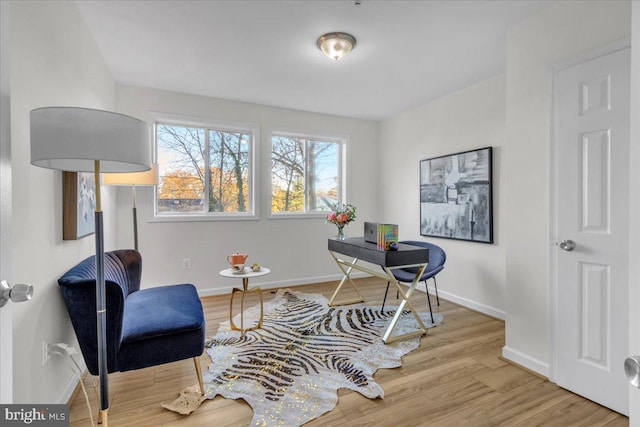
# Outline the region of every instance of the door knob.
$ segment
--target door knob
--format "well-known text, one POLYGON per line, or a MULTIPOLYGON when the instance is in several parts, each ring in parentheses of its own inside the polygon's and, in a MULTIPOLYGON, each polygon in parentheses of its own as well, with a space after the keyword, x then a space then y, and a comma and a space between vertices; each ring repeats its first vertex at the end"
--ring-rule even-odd
POLYGON ((0 307, 4 306, 10 298, 14 302, 21 302, 30 300, 32 296, 33 292, 33 286, 29 284, 17 284, 13 287, 12 287, 4 280, 0 282, 0 307))
POLYGON ((572 251, 575 249, 576 245, 576 244, 574 241, 570 240, 564 240, 559 243, 560 250, 561 249, 567 251, 572 251))
POLYGON ((627 358, 624 363, 624 367, 626 375, 630 383, 636 388, 640 388, 640 356, 632 356, 627 358))

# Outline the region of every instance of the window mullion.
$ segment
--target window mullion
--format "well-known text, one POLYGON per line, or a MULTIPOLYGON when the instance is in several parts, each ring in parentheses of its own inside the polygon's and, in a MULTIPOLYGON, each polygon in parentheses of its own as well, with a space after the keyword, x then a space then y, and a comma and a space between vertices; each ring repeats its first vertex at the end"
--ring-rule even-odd
POLYGON ((309 157, 310 152, 309 147, 309 140, 305 138, 303 146, 304 153, 304 164, 303 177, 304 189, 303 193, 304 201, 303 199, 304 207, 304 212, 309 214, 309 209, 308 202, 309 198, 308 192, 310 187, 308 183, 308 179, 309 157))
POLYGON ((206 127, 204 130, 205 138, 204 169, 204 186, 203 203, 204 213, 207 214, 209 213, 209 206, 210 200, 209 199, 211 181, 210 170, 210 141, 209 137, 210 131, 206 127))

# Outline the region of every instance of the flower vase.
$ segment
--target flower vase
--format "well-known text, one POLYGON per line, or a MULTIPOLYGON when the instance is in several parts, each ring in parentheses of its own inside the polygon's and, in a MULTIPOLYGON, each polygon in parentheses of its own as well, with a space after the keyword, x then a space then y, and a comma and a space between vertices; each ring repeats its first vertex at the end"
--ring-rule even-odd
POLYGON ((338 227, 338 232, 336 236, 336 239, 342 241, 346 239, 344 232, 343 227, 338 227))

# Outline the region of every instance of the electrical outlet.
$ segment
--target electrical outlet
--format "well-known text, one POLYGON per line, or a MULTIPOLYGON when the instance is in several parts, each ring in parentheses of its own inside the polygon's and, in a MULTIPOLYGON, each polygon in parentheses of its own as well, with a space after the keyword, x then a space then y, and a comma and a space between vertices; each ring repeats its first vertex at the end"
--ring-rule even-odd
POLYGON ((185 258, 182 263, 183 267, 183 269, 191 269, 191 259, 189 258, 185 258))

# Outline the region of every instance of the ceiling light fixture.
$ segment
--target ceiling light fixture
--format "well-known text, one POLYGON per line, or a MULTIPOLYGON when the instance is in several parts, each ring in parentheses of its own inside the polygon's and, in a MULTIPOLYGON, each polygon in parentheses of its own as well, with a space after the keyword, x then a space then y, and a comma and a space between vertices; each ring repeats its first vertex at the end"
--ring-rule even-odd
POLYGON ((352 35, 341 32, 333 32, 322 35, 318 38, 317 43, 318 48, 328 57, 336 61, 339 60, 348 54, 356 45, 356 40, 352 35))

